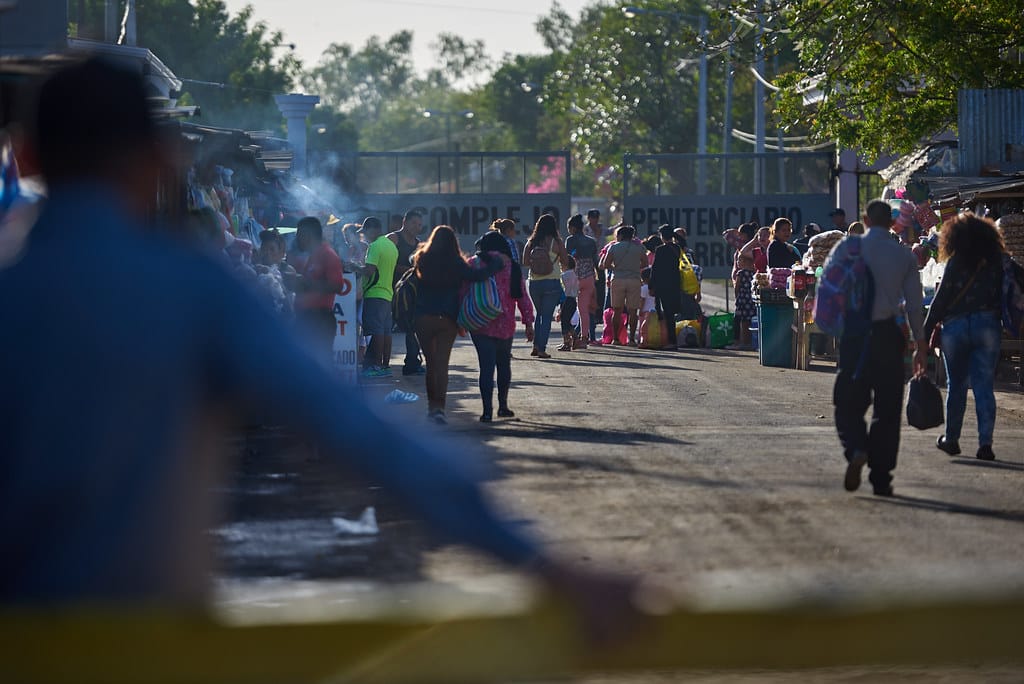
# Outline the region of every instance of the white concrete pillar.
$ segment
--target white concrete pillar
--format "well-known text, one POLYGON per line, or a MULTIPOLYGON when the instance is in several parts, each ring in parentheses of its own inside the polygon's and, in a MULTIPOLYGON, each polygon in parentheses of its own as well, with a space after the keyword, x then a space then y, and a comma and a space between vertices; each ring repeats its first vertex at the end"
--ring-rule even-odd
POLYGON ((836 180, 836 188, 837 206, 845 210, 848 223, 859 219, 859 209, 864 209, 858 207, 858 175, 859 161, 855 151, 841 148, 838 152, 838 163, 840 170, 836 180))
POLYGON ((320 97, 315 95, 289 94, 288 95, 275 95, 276 104, 287 122, 287 138, 293 152, 292 172, 303 177, 307 173, 306 158, 307 145, 306 119, 320 101, 320 97))

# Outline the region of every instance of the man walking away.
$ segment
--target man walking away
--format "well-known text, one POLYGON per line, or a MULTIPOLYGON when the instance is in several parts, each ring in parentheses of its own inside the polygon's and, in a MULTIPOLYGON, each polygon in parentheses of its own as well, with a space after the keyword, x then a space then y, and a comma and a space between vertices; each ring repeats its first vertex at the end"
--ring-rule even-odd
POLYGON ((846 237, 834 250, 825 266, 826 271, 834 260, 848 258, 850 240, 860 240, 862 258, 874 282, 874 296, 870 314, 871 324, 869 334, 844 333, 840 340, 838 370, 834 388, 835 422, 848 464, 843 485, 847 491, 856 491, 860 485, 863 466, 871 468, 869 478, 876 496, 893 496, 892 473, 896 466, 900 435, 904 380, 903 358, 906 345, 905 333, 896 319, 904 302, 916 348, 913 363, 914 375, 923 375, 927 362, 927 344, 923 337, 923 293, 914 254, 890 238, 891 210, 887 203, 877 200, 868 204, 864 219, 869 228, 865 237, 846 237), (868 406, 874 406, 870 429, 865 423, 864 416, 868 406))
MULTIPOLYGON (((418 236, 422 230, 423 222, 422 214, 414 210, 409 210, 404 214, 400 229, 388 234, 388 239, 392 241, 397 248, 398 254, 397 260, 393 275, 392 286, 397 283, 404 273, 412 267, 411 258, 420 242, 418 236)), ((422 375, 426 372, 422 362, 419 343, 414 330, 406 330, 405 336, 406 353, 403 366, 403 375, 422 375)))

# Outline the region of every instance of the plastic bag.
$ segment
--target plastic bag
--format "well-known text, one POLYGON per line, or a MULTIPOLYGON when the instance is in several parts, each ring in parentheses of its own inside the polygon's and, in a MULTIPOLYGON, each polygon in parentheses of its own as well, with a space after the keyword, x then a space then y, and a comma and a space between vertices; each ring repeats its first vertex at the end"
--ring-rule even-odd
MULTIPOLYGON (((603 331, 602 344, 607 345, 612 344, 613 340, 613 321, 616 314, 615 310, 611 308, 604 309, 603 317, 604 325, 603 331)), ((628 319, 627 314, 623 312, 619 312, 620 320, 619 337, 618 342, 624 346, 627 342, 628 338, 627 323, 628 319)))
POLYGON ((668 344, 667 324, 665 320, 659 318, 657 312, 644 312, 640 327, 639 347, 647 349, 659 349, 668 344))
POLYGON ((695 319, 679 321, 676 325, 677 338, 681 346, 690 347, 699 347, 701 338, 701 321, 695 319))
POLYGON ((707 318, 709 347, 714 348, 723 348, 732 343, 734 338, 733 329, 734 313, 719 312, 707 318))
POLYGON ((906 411, 908 425, 922 430, 940 426, 944 423, 944 402, 940 391, 926 375, 910 379, 906 411))

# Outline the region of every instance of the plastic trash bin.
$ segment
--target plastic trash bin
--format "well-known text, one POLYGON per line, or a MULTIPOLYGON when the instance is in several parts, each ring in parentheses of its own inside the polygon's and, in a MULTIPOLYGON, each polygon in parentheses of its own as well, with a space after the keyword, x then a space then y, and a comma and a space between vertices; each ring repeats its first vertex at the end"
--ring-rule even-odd
POLYGON ((792 335, 793 307, 791 301, 784 304, 762 304, 758 306, 759 332, 759 342, 758 347, 760 364, 764 366, 783 367, 792 367, 792 335))

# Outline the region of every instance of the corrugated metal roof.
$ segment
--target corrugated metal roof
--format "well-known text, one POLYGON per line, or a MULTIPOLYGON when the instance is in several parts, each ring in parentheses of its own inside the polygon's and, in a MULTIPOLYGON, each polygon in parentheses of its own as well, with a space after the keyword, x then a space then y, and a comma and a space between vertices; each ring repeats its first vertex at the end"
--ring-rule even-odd
POLYGON ((997 89, 975 90, 964 89, 958 92, 958 130, 960 145, 960 173, 965 176, 979 176, 984 166, 998 166, 1004 173, 1024 170, 1024 163, 1007 161, 1008 145, 1024 145, 1024 89, 997 89))
POLYGON ((1013 176, 997 177, 927 177, 931 198, 937 203, 955 202, 960 204, 970 202, 978 198, 1005 197, 1024 197, 1024 173, 1013 176))
POLYGON ((954 171, 956 164, 957 143, 953 140, 929 145, 909 155, 901 157, 888 166, 878 171, 879 175, 892 187, 897 188, 905 187, 915 175, 922 174, 933 175, 954 171))

